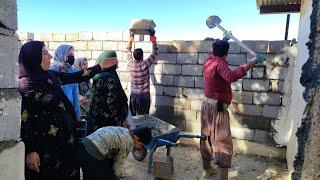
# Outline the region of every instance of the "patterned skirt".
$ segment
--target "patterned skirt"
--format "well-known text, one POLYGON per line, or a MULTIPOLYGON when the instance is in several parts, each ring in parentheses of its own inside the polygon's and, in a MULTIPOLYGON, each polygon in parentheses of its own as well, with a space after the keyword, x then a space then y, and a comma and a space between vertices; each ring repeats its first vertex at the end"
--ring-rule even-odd
POLYGON ((207 169, 210 164, 211 159, 212 161, 213 159, 218 166, 223 168, 227 168, 231 167, 231 160, 233 152, 233 147, 231 134, 229 120, 229 116, 228 112, 226 108, 222 111, 218 113, 216 104, 210 103, 203 101, 201 109, 201 134, 207 137, 206 140, 202 140, 200 143, 200 149, 204 168, 207 169))

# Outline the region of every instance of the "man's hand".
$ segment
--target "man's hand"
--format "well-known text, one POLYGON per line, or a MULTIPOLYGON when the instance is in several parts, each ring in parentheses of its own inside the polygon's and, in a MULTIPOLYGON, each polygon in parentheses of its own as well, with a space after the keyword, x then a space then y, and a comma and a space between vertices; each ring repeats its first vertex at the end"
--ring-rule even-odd
POLYGON ((132 31, 129 32, 129 37, 134 37, 134 32, 132 31))
POLYGON ((102 69, 106 69, 115 65, 119 62, 118 61, 117 57, 110 57, 112 58, 107 58, 100 63, 100 65, 102 69))
POLYGON ((150 36, 154 36, 155 34, 155 30, 153 29, 148 29, 149 33, 150 36))
POLYGON ((26 163, 29 169, 33 170, 39 173, 40 171, 39 167, 40 165, 40 158, 38 153, 36 152, 32 152, 28 154, 26 158, 26 163))

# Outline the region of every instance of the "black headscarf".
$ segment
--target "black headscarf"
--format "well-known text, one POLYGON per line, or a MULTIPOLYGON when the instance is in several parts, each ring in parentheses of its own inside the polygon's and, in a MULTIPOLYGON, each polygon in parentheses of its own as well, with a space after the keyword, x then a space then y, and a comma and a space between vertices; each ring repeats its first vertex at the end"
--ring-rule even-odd
POLYGON ((44 42, 40 41, 32 41, 24 44, 21 48, 19 56, 19 76, 18 87, 20 92, 27 92, 33 90, 37 90, 39 89, 48 81, 49 77, 49 73, 41 68, 42 54, 42 49, 45 45, 44 42))

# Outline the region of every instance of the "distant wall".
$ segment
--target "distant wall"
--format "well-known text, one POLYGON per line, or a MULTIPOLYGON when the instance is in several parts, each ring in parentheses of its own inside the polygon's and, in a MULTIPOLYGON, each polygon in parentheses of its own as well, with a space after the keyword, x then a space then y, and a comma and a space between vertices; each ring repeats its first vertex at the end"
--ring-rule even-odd
MULTIPOLYGON (((235 138, 240 139, 273 145, 275 144, 273 136, 277 133, 272 124, 282 121, 286 118, 287 108, 290 102, 285 100, 286 96, 286 90, 291 87, 290 82, 286 80, 290 59, 288 54, 291 48, 288 41, 243 41, 255 51, 263 54, 267 57, 267 61, 275 64, 274 69, 270 69, 263 65, 258 65, 254 68, 242 79, 237 82, 232 84, 233 94, 233 102, 229 109, 231 120, 231 126, 232 134, 235 138)), ((208 54, 211 50, 212 41, 167 41, 163 42, 159 42, 159 52, 158 60, 151 68, 151 86, 152 102, 151 113, 162 119, 180 127, 187 131, 196 133, 200 133, 200 108, 203 97, 203 87, 202 66, 208 54)), ((95 59, 105 50, 116 50, 120 61, 118 72, 124 89, 129 93, 130 89, 130 79, 127 68, 126 56, 124 52, 127 42, 128 31, 120 31, 118 32, 88 32, 35 34, 31 33, 20 33, 22 43, 29 39, 36 39, 44 41, 52 54, 60 44, 72 44, 75 48, 75 53, 76 57, 85 56, 93 61, 89 64, 93 64, 95 59)), ((251 58, 240 46, 231 41, 230 52, 227 59, 232 70, 251 58)), ((135 42, 135 48, 139 47, 143 49, 145 53, 145 58, 151 51, 151 43, 146 41, 135 42)))

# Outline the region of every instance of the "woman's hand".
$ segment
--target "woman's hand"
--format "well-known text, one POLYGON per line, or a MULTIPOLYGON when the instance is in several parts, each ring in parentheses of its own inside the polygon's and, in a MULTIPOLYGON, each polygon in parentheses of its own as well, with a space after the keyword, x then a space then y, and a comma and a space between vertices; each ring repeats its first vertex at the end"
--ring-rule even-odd
POLYGON ((29 169, 33 170, 39 173, 40 171, 39 167, 40 165, 40 158, 38 153, 36 152, 32 152, 28 154, 26 158, 26 163, 29 169))
POLYGON ((100 65, 102 69, 106 69, 115 65, 119 62, 118 61, 117 57, 113 57, 111 58, 107 58, 100 63, 100 65))

